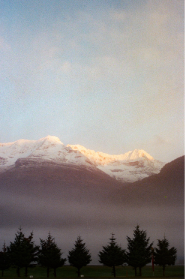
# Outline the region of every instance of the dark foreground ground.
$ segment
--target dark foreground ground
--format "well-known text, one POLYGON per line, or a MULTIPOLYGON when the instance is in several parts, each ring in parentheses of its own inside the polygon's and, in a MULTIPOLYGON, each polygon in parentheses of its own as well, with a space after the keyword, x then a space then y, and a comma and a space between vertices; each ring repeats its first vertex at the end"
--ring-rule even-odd
MULTIPOLYGON (((112 269, 108 267, 100 266, 88 266, 81 269, 81 274, 84 275, 84 278, 113 278, 112 273, 112 269)), ((165 277, 176 279, 175 278, 181 279, 179 278, 184 278, 184 266, 182 265, 180 266, 167 266, 166 268, 165 277)), ((142 277, 146 278, 164 278, 163 275, 162 268, 157 266, 155 268, 154 273, 154 277, 153 275, 152 266, 147 266, 142 269, 142 277)), ((57 278, 73 278, 77 277, 76 269, 72 267, 68 266, 64 266, 57 269, 57 278)), ((132 267, 126 266, 121 266, 116 268, 116 277, 128 278, 132 277, 136 278, 132 267)), ((46 269, 41 267, 36 267, 32 268, 29 268, 28 273, 28 277, 33 276, 33 279, 35 278, 39 279, 40 278, 46 278, 46 269)), ((10 269, 5 271, 3 278, 17 278, 16 271, 13 267, 10 269)), ((24 275, 24 269, 21 269, 21 278, 25 278, 24 275)), ((50 278, 54 278, 53 271, 52 269, 50 273, 50 278)), ((137 276, 137 278, 142 278, 138 276, 137 276)), ((0 278, 2 278, 1 273, 0 278)))

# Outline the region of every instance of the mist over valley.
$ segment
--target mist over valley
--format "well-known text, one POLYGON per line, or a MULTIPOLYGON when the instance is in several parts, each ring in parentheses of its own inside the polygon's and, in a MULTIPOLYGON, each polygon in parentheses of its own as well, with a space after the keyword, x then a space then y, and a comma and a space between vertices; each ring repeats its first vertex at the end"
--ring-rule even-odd
MULTIPOLYGON (((22 227, 24 232, 28 234, 33 230, 35 243, 39 243, 39 238, 46 238, 49 231, 66 256, 73 245, 76 239, 79 234, 86 243, 92 254, 93 259, 92 264, 98 264, 98 253, 101 249, 109 240, 111 233, 114 233, 118 243, 126 249, 127 245, 126 236, 132 236, 134 227, 139 224, 142 230, 146 230, 151 241, 156 245, 157 239, 161 239, 165 236, 169 240, 171 245, 176 247, 178 256, 177 262, 182 262, 183 258, 184 220, 184 202, 183 198, 184 188, 184 157, 181 157, 163 166, 159 173, 151 175, 145 178, 132 183, 124 182, 112 177, 88 162, 88 165, 84 164, 59 163, 58 161, 34 158, 30 156, 25 158, 17 158, 14 164, 3 170, 0 175, 0 183, 1 195, 0 199, 1 225, 1 247, 5 240, 6 246, 13 240, 18 227, 22 227)), ((134 159, 138 162, 139 158, 134 159)), ((131 160, 132 164, 135 160, 131 160)))

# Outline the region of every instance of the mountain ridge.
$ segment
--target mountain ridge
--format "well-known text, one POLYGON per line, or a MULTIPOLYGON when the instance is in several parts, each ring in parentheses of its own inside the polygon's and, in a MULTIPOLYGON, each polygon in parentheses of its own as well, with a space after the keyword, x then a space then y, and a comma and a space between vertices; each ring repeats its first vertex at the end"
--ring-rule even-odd
POLYGON ((37 140, 25 140, 21 139, 10 143, 0 143, 0 173, 14 166, 17 160, 22 159, 33 160, 34 158, 38 162, 43 160, 48 161, 52 161, 58 164, 63 164, 83 166, 90 168, 96 168, 102 171, 111 177, 122 182, 132 182, 137 181, 156 173, 158 173, 165 164, 155 159, 145 151, 136 149, 134 151, 130 151, 124 154, 116 155, 111 155, 101 152, 96 152, 93 150, 88 149, 80 145, 64 145, 57 136, 48 136, 37 140))

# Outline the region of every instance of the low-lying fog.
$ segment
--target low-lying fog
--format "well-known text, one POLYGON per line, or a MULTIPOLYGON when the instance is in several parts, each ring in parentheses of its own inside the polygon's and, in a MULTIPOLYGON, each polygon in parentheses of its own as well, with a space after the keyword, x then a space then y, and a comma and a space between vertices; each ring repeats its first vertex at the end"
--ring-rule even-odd
POLYGON ((177 247, 178 256, 177 263, 183 262, 184 246, 184 240, 183 210, 182 206, 170 207, 163 206, 159 207, 149 206, 150 207, 143 206, 139 207, 112 204, 100 203, 94 204, 82 202, 72 202, 61 200, 53 201, 30 197, 14 195, 3 194, 0 198, 1 226, 1 233, 0 244, 1 248, 5 242, 8 247, 10 241, 14 242, 15 234, 21 225, 26 237, 32 230, 34 234, 34 240, 36 244, 40 243, 40 238, 45 239, 50 231, 58 245, 62 250, 64 258, 68 256, 68 252, 74 245, 76 238, 80 235, 86 244, 92 255, 92 260, 91 264, 98 264, 98 253, 102 248, 102 246, 107 244, 112 233, 114 233, 118 244, 121 244, 122 248, 127 248, 127 243, 126 236, 132 237, 135 226, 139 224, 140 228, 147 231, 147 236, 150 237, 151 242, 154 241, 154 247, 157 243, 157 239, 161 239, 165 236, 170 242, 170 246, 177 247))

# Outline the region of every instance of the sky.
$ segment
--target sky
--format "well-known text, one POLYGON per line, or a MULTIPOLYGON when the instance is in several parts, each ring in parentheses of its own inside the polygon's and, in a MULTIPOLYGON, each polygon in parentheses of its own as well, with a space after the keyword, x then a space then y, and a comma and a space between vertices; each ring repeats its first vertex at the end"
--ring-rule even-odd
POLYGON ((143 149, 156 159, 165 162, 169 162, 184 154, 184 51, 184 0, 165 0, 161 1, 153 0, 47 0, 0 0, 0 143, 11 142, 21 139, 37 140, 48 135, 58 136, 64 144, 79 144, 93 150, 111 154, 122 154, 135 149, 143 149))

